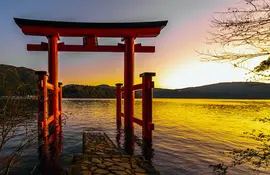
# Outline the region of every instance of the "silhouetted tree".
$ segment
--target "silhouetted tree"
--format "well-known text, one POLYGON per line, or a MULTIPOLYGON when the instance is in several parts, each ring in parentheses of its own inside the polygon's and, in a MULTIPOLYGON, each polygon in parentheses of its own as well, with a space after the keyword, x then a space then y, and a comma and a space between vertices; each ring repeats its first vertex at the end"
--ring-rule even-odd
MULTIPOLYGON (((203 61, 231 62, 236 67, 243 68, 249 71, 253 78, 257 79, 270 80, 270 29, 270 0, 242 0, 240 3, 236 4, 236 7, 227 9, 229 11, 221 12, 216 12, 211 22, 212 31, 210 32, 210 36, 207 40, 207 43, 220 46, 218 51, 200 52, 203 61), (253 68, 249 68, 248 63, 254 60, 258 60, 259 64, 253 68)), ((214 165, 210 165, 217 174, 227 174, 229 168, 246 163, 253 165, 254 169, 261 168, 269 168, 270 158, 270 136, 262 131, 254 131, 252 132, 243 132, 248 137, 261 142, 261 145, 254 149, 249 148, 245 149, 235 149, 222 153, 232 158, 232 160, 230 164, 219 163, 214 165)), ((264 118, 256 118, 257 121, 266 122, 270 121, 269 116, 264 118)))
POLYGON ((254 130, 251 132, 244 132, 245 135, 246 133, 246 137, 259 141, 261 143, 258 147, 254 148, 238 149, 234 149, 230 151, 222 151, 221 153, 226 156, 230 157, 232 159, 231 163, 228 164, 220 163, 212 165, 209 165, 213 170, 216 173, 220 175, 225 175, 228 173, 228 169, 242 164, 250 164, 253 166, 253 170, 256 171, 260 171, 257 169, 268 169, 270 164, 270 136, 269 134, 265 134, 264 131, 258 131, 254 130))
POLYGON ((240 4, 236 4, 240 7, 230 8, 225 12, 219 12, 215 13, 212 21, 211 22, 211 26, 213 30, 210 34, 210 38, 207 38, 207 44, 216 44, 220 45, 222 49, 219 51, 211 51, 200 53, 203 61, 228 61, 232 63, 235 67, 240 67, 249 70, 253 75, 257 76, 253 78, 261 78, 269 80, 270 76, 269 74, 270 62, 270 29, 269 31, 270 23, 270 0, 243 0, 240 4), (258 58, 263 59, 256 67, 252 68, 248 68, 246 64, 249 60, 258 59, 258 58), (242 52, 238 52, 236 48, 238 48, 239 51, 242 50, 242 52), (232 47, 234 51, 230 51, 232 47))
POLYGON ((23 83, 16 88, 7 85, 10 83, 7 83, 6 76, 0 73, 0 88, 2 92, 0 92, 6 96, 0 96, 0 153, 5 151, 5 147, 8 143, 13 142, 14 147, 11 153, 7 155, 3 154, 0 158, 0 174, 7 175, 13 166, 20 162, 20 157, 24 150, 28 148, 34 144, 36 140, 37 136, 36 127, 34 120, 36 115, 35 107, 33 106, 36 102, 32 99, 22 98, 17 96, 20 95, 25 91, 25 87, 23 83), (20 138, 20 142, 14 142, 13 138, 20 138))

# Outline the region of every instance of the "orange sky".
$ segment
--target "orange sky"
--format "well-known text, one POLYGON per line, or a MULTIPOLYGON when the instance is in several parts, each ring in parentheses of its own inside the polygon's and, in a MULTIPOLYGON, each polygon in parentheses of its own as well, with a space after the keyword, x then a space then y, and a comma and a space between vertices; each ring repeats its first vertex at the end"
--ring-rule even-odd
MULTIPOLYGON (((157 73, 157 76, 154 78, 156 87, 171 88, 179 88, 202 85, 220 82, 243 81, 246 79, 245 75, 246 71, 239 69, 235 69, 231 64, 209 63, 201 62, 199 56, 194 49, 202 51, 208 48, 212 49, 212 46, 207 46, 205 43, 205 37, 209 28, 209 21, 214 11, 226 9, 226 5, 222 4, 197 14, 196 16, 190 17, 184 21, 179 20, 169 21, 168 26, 164 28, 159 37, 152 39, 148 42, 141 42, 145 45, 154 43, 156 47, 156 53, 152 54, 136 54, 135 61, 135 83, 140 83, 139 73, 146 71, 152 71, 157 73)), ((106 84, 114 85, 117 82, 123 82, 123 54, 108 54, 111 58, 109 63, 104 65, 103 59, 107 60, 98 54, 97 54, 96 58, 101 60, 91 65, 91 62, 85 62, 86 64, 72 76, 69 75, 67 83, 100 84, 106 82, 106 84), (99 69, 104 66, 105 68, 102 74, 96 73, 93 80, 92 75, 88 75, 89 80, 83 77, 79 77, 76 75, 87 75, 89 71, 87 69, 91 70, 91 72, 100 72, 99 69)), ((61 73, 65 79, 66 72, 61 73)), ((179 17, 182 12, 178 12, 179 17)))

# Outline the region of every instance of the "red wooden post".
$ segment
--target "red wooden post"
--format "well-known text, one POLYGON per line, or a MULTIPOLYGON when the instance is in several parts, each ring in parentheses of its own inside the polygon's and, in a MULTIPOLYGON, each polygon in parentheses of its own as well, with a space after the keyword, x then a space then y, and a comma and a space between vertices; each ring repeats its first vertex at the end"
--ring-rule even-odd
POLYGON ((57 154, 53 156, 58 157, 58 155, 60 151, 60 140, 61 128, 58 124, 58 128, 57 126, 55 126, 53 135, 54 139, 53 142, 54 140, 54 146, 55 144, 54 150, 54 154, 57 154))
POLYGON ((43 143, 41 147, 41 162, 42 160, 41 166, 43 166, 45 167, 42 167, 42 171, 46 172, 50 170, 49 166, 50 162, 50 157, 49 159, 50 154, 49 149, 49 140, 47 136, 45 137, 44 137, 41 139, 43 143))
POLYGON ((62 82, 60 82, 58 83, 59 91, 59 95, 58 93, 59 97, 59 113, 60 111, 59 120, 60 127, 62 124, 62 82))
POLYGON ((121 88, 123 84, 121 83, 117 83, 116 86, 116 120, 117 128, 120 128, 121 126, 121 113, 122 99, 122 95, 121 88))
POLYGON ((140 74, 140 77, 142 77, 142 82, 143 86, 142 91, 142 107, 143 119, 142 134, 143 138, 148 139, 152 139, 152 117, 152 100, 153 96, 152 83, 152 77, 155 76, 155 73, 149 73, 148 72, 140 74))
POLYGON ((62 83, 60 82, 58 82, 56 91, 58 95, 58 110, 56 116, 58 116, 58 117, 55 123, 54 133, 54 150, 52 154, 53 154, 54 158, 54 164, 57 165, 59 164, 59 160, 60 146, 60 135, 62 131, 62 83))
POLYGON ((48 135, 48 127, 47 123, 48 113, 48 95, 47 82, 48 78, 47 76, 47 72, 45 76, 44 74, 43 85, 44 101, 44 115, 43 119, 44 125, 43 124, 44 129, 43 127, 44 131, 44 136, 47 137, 48 135))
POLYGON ((52 36, 48 36, 48 47, 49 65, 49 81, 54 87, 52 102, 52 107, 54 118, 55 126, 58 126, 59 123, 58 118, 58 107, 59 103, 58 98, 58 42, 57 44, 59 37, 58 35, 54 35, 52 36))
POLYGON ((124 68, 124 117, 125 129, 130 131, 133 132, 133 128, 134 128, 133 124, 134 110, 134 93, 133 89, 134 79, 134 37, 126 37, 125 40, 125 49, 124 68))
POLYGON ((38 75, 38 82, 37 80, 38 86, 38 121, 37 119, 38 123, 37 122, 38 126, 38 135, 41 135, 42 131, 42 123, 43 113, 44 115, 43 110, 43 91, 42 86, 43 76, 39 75, 39 74, 40 73, 36 72, 35 71, 36 75, 38 75))
POLYGON ((45 71, 38 71, 34 72, 38 75, 40 93, 40 103, 41 103, 39 107, 40 107, 39 112, 40 112, 39 117, 38 126, 41 128, 38 130, 42 130, 44 137, 47 137, 48 135, 48 128, 47 124, 48 112, 48 98, 47 81, 47 72, 45 71))

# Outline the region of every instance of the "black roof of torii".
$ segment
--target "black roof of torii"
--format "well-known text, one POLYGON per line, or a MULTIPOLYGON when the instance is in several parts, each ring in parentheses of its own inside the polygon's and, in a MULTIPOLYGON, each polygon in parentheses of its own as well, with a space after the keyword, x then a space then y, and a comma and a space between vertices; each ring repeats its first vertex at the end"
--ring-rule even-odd
POLYGON ((110 23, 93 22, 87 23, 89 22, 75 22, 55 21, 50 21, 38 20, 26 19, 18 18, 14 18, 15 22, 18 26, 44 26, 48 27, 65 28, 151 28, 160 27, 162 28, 166 26, 168 22, 169 21, 162 21, 144 22, 114 22, 116 23, 108 22, 110 23))

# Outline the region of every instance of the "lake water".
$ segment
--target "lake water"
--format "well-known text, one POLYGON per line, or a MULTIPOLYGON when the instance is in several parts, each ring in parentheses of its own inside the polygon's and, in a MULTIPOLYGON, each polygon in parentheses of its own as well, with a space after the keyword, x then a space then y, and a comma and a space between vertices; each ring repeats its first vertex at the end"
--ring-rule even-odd
MULTIPOLYGON (((155 167, 164 175, 197 175, 214 174, 209 164, 228 163, 232 160, 229 156, 221 154, 220 151, 229 151, 235 149, 255 148, 261 145, 261 142, 245 137, 244 132, 252 132, 252 130, 262 130, 265 134, 270 134, 270 122, 265 123, 255 120, 256 117, 269 117, 269 107, 270 101, 262 100, 225 100, 203 99, 153 99, 153 121, 155 125, 155 129, 153 132, 152 161, 155 167)), ((63 146, 61 154, 60 161, 63 166, 68 166, 70 158, 74 155, 82 152, 82 131, 92 128, 105 131, 112 140, 116 143, 117 132, 115 122, 115 115, 116 101, 112 99, 66 99, 63 102, 63 112, 69 115, 63 128, 63 146)), ((252 166, 248 163, 228 169, 228 174, 241 174, 245 175, 254 174, 270 174, 270 169, 260 169, 260 171, 254 171, 252 166)), ((23 166, 27 175, 38 162, 37 149, 32 148, 32 150, 28 151, 21 166, 23 166)), ((142 111, 141 100, 135 99, 135 118, 141 118, 142 111)), ((142 154, 140 139, 136 141, 134 154, 142 154)), ((141 127, 135 123, 135 135, 141 139, 141 127)))

